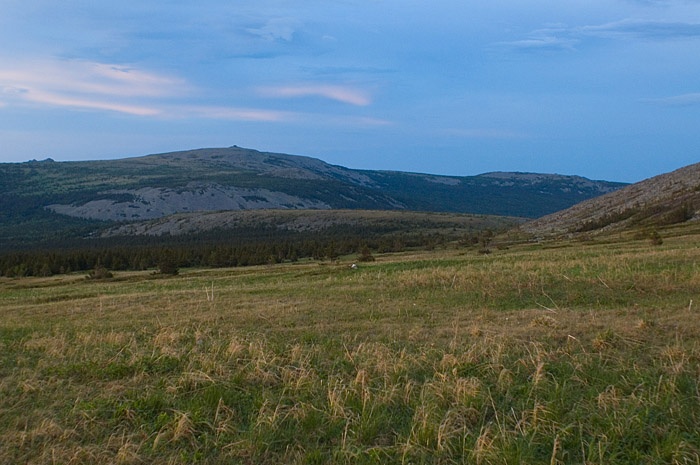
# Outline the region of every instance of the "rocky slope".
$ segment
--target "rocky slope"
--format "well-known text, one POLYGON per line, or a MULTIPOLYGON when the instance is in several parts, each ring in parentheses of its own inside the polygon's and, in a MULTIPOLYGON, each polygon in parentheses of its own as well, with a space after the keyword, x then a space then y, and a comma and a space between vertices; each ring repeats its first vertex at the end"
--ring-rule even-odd
POLYGON ((113 195, 117 196, 124 195, 128 196, 128 200, 102 199, 67 205, 57 204, 47 205, 46 208, 60 214, 77 217, 111 221, 144 220, 159 218, 177 213, 192 211, 202 212, 207 211, 231 210, 286 209, 331 209, 330 205, 321 201, 306 199, 296 196, 264 189, 228 187, 217 184, 190 183, 183 188, 177 189, 162 187, 147 187, 129 190, 125 189, 108 190, 101 193, 107 196, 113 195))
POLYGON ((632 227, 656 227, 700 219, 700 163, 698 163, 636 183, 600 197, 585 201, 565 210, 551 214, 525 224, 521 227, 525 232, 539 236, 553 236, 583 232, 620 230, 632 227))

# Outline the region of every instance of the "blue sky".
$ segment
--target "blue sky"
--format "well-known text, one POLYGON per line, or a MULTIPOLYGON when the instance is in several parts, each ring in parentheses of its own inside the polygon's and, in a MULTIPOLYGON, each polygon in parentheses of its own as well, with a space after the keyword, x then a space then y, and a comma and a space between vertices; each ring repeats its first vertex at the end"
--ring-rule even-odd
POLYGON ((359 169, 384 169, 454 175, 472 175, 490 171, 520 171, 582 175, 590 178, 633 182, 700 161, 700 0, 494 0, 487 2, 444 0, 210 0, 190 1, 0 0, 0 162, 35 159, 78 160, 117 158, 204 147, 238 146, 317 157, 331 163, 359 169))

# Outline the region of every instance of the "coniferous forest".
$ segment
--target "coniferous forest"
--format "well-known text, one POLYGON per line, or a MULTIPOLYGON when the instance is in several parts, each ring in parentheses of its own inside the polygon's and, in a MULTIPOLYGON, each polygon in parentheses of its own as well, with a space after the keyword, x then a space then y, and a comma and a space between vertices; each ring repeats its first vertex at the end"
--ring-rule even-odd
POLYGON ((165 261, 177 267, 236 267, 291 262, 303 259, 334 260, 341 256, 357 254, 396 252, 412 249, 430 249, 452 243, 458 246, 469 246, 485 242, 484 238, 494 234, 491 228, 463 230, 455 228, 444 230, 429 229, 425 227, 401 228, 388 224, 384 226, 360 227, 335 226, 319 231, 287 231, 265 226, 174 236, 127 236, 104 238, 87 238, 64 241, 58 245, 46 243, 39 247, 0 251, 0 277, 44 276, 93 270, 98 267, 116 271, 159 269, 165 261))

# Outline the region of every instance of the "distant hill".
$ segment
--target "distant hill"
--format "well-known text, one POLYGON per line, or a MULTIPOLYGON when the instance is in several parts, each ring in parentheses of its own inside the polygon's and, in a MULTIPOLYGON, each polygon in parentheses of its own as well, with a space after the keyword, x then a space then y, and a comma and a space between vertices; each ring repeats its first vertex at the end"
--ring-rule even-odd
POLYGON ((565 234, 616 231, 634 228, 651 228, 671 225, 700 219, 700 163, 698 163, 630 185, 614 192, 580 203, 568 209, 548 215, 522 225, 521 229, 531 234, 542 236, 556 236, 565 234))
POLYGON ((51 160, 0 164, 0 234, 6 244, 50 239, 56 235, 75 236, 110 229, 120 223, 149 221, 175 214, 207 211, 268 210, 393 210, 460 213, 535 218, 569 207, 577 203, 621 188, 625 184, 590 180, 581 177, 523 173, 489 173, 477 176, 459 177, 388 171, 353 170, 308 157, 264 152, 235 147, 200 149, 116 160, 73 162, 55 162, 51 160))
POLYGON ((444 233, 450 231, 449 237, 456 239, 464 236, 477 234, 485 230, 503 231, 521 224, 523 220, 510 217, 427 212, 353 210, 247 210, 245 211, 229 211, 182 213, 147 221, 121 224, 105 230, 102 234, 103 238, 126 236, 169 236, 173 237, 195 234, 204 234, 214 231, 230 231, 238 235, 250 231, 273 230, 282 233, 322 233, 330 230, 343 231, 365 231, 364 235, 381 233, 423 234, 444 233))

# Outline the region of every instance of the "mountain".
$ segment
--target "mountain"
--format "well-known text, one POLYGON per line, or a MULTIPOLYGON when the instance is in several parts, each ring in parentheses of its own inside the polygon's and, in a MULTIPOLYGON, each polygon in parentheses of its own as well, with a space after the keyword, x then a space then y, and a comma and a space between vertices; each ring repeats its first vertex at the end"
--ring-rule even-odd
POLYGON ((650 228, 671 225, 700 219, 700 163, 698 163, 630 185, 605 195, 579 203, 568 209, 548 215, 522 225, 521 229, 528 233, 539 236, 556 236, 566 234, 599 231, 617 231, 634 228, 650 228))
POLYGON ((582 201, 621 188, 625 184, 590 180, 575 176, 522 173, 489 173, 477 176, 459 177, 388 171, 355 170, 329 164, 310 157, 264 152, 234 146, 229 148, 209 148, 113 160, 73 162, 36 161, 0 164, 0 234, 8 243, 62 235, 75 235, 113 227, 116 223, 148 221, 179 213, 208 211, 269 209, 284 210, 327 210, 336 209, 429 211, 495 215, 534 218, 563 209, 582 201))

